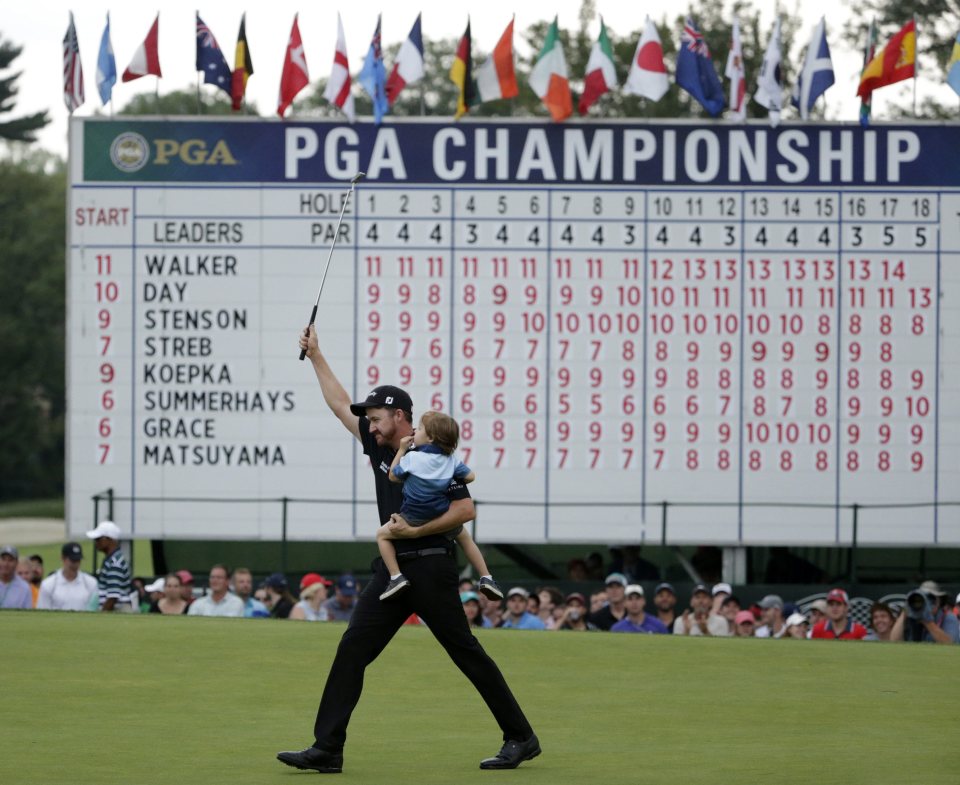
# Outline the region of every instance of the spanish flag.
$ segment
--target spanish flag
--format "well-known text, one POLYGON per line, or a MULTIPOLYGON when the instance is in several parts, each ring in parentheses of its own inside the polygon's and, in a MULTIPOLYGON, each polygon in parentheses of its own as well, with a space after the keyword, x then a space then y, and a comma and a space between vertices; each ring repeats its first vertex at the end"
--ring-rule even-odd
POLYGON ((245 12, 241 19, 235 53, 235 65, 232 75, 231 93, 233 110, 238 111, 242 106, 247 81, 254 71, 245 32, 245 12))
POLYGON ((869 63, 862 73, 857 95, 863 97, 878 88, 915 77, 916 43, 916 30, 915 19, 907 23, 869 63))
POLYGON ((471 50, 471 33, 469 17, 466 30, 459 42, 449 77, 459 90, 456 112, 453 119, 458 119, 468 111, 470 106, 476 103, 476 88, 472 73, 471 50))

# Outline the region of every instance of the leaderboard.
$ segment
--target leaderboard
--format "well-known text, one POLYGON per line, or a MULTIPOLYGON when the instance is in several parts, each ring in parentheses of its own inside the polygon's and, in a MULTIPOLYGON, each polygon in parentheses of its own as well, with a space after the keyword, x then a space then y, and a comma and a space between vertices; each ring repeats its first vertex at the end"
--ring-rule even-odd
POLYGON ((478 536, 492 542, 661 541, 676 543, 849 543, 856 503, 859 543, 936 545, 960 543, 960 356, 960 175, 953 155, 960 133, 955 126, 863 129, 844 126, 760 127, 402 123, 353 127, 328 124, 86 121, 72 126, 68 277, 68 479, 71 528, 87 527, 92 495, 110 488, 123 499, 115 515, 142 537, 279 539, 282 498, 287 496, 287 536, 293 539, 370 539, 377 525, 368 460, 326 408, 310 364, 298 362, 297 336, 310 311, 330 248, 336 242, 316 321, 322 349, 347 391, 358 400, 377 384, 399 384, 410 391, 416 411, 443 409, 461 422, 461 458, 477 472, 478 536), (347 202, 343 223, 336 227, 354 173, 368 172, 347 202))

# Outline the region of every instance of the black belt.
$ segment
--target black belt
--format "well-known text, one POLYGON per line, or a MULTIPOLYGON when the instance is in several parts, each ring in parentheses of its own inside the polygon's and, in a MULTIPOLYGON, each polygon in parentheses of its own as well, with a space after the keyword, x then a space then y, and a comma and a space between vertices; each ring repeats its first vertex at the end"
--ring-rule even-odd
POLYGON ((435 547, 397 553, 397 557, 398 561, 407 561, 426 556, 441 555, 450 555, 452 550, 442 547, 435 547))

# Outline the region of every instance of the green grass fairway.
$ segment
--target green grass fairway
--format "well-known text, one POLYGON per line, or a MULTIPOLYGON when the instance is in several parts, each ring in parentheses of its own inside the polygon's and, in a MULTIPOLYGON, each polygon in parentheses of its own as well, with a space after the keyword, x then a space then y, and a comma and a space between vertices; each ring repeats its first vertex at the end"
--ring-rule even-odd
MULTIPOLYGON (((827 784, 955 785, 960 779, 957 733, 960 728, 960 647, 820 642, 698 639, 634 635, 481 631, 480 640, 501 666, 540 737, 545 754, 514 772, 480 772, 477 762, 500 747, 499 731, 477 694, 424 629, 405 628, 367 672, 366 689, 350 726, 343 773, 335 782, 371 785, 464 785, 506 781, 548 785, 744 785, 827 784)), ((310 782, 323 775, 286 768, 273 758, 277 751, 308 746, 318 700, 343 624, 17 612, 0 613, 0 636, 4 651, 0 688, 4 703, 0 747, 4 782, 13 785, 227 785, 310 782)))

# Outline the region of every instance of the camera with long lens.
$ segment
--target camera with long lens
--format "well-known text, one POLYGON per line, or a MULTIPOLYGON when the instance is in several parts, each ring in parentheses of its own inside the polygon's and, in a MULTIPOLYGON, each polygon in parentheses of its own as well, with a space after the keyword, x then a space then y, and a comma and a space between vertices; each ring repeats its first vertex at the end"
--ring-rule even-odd
POLYGON ((934 605, 937 600, 929 594, 919 589, 916 589, 909 592, 906 599, 906 610, 908 618, 918 622, 921 622, 932 617, 934 605))

